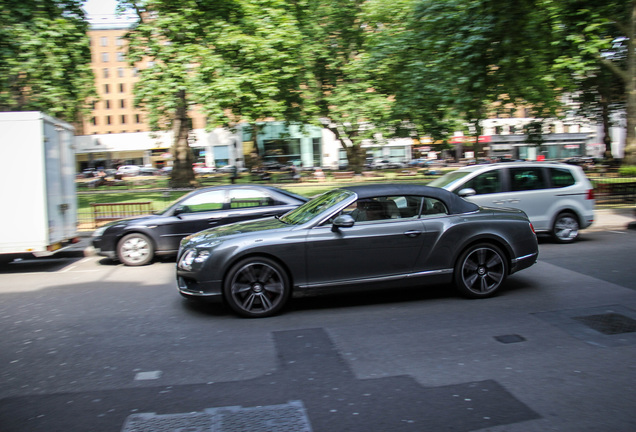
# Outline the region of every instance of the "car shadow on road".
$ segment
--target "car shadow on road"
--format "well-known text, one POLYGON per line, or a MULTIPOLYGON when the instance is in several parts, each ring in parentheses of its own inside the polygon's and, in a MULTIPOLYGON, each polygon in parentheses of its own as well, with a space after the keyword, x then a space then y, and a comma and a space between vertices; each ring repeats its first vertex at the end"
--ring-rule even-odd
POLYGON ((29 259, 18 259, 8 263, 4 263, 0 264, 0 273, 5 274, 30 273, 54 273, 62 270, 66 267, 75 263, 83 258, 31 258, 29 259))
MULTIPOLYGON (((446 300, 469 301, 481 301, 467 299, 459 295, 452 284, 442 284, 422 287, 388 287, 356 292, 337 292, 319 293, 297 298, 291 298, 285 307, 279 315, 284 315, 288 313, 316 310, 335 310, 380 305, 395 305, 425 301, 446 300)), ((195 301, 183 298, 181 299, 183 306, 187 311, 197 315, 221 318, 222 317, 237 317, 224 302, 212 303, 200 301, 195 301)), ((524 278, 514 274, 504 283, 498 296, 512 295, 516 292, 528 290, 536 288, 531 279, 524 278)))

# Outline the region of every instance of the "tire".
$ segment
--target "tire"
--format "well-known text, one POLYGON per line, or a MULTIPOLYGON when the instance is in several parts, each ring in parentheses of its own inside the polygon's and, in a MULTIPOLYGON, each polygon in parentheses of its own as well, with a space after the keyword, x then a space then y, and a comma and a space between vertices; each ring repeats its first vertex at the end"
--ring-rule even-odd
POLYGON ((224 282, 224 297, 228 305, 239 315, 252 318, 272 316, 282 309, 290 295, 291 287, 287 273, 279 264, 270 259, 262 257, 252 257, 239 262, 230 269, 224 282))
POLYGON ((505 254, 497 247, 488 243, 480 243, 472 246, 462 253, 457 262, 455 267, 454 276, 455 283, 458 290, 463 296, 470 298, 486 298, 494 295, 499 289, 507 277, 508 271, 508 263, 505 254))
POLYGON ((580 225, 579 226, 578 218, 573 214, 569 212, 565 212, 559 214, 555 220, 551 233, 555 241, 559 243, 570 243, 574 241, 578 238, 580 225))
POLYGON ((117 257, 124 265, 131 266, 141 266, 150 263, 154 257, 154 245, 148 236, 138 233, 132 233, 125 236, 119 241, 117 249, 117 257))

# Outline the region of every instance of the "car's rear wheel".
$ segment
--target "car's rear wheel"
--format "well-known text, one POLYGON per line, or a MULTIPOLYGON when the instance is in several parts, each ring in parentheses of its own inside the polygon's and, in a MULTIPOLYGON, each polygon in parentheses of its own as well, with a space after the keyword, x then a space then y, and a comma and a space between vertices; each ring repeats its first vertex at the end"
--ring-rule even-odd
POLYGON ((148 236, 140 233, 132 233, 123 237, 118 243, 117 254, 119 260, 124 264, 128 266, 140 266, 148 264, 154 258, 154 245, 148 236))
POLYGON ((224 287, 224 297, 230 307, 240 315, 247 317, 264 317, 273 315, 280 311, 289 297, 291 290, 289 279, 285 270, 277 263, 270 259, 262 257, 253 257, 241 261, 232 267, 225 280, 224 287))
POLYGON ((462 253, 456 264, 454 277, 456 286, 459 292, 463 295, 470 298, 484 298, 494 295, 503 283, 507 275, 508 270, 508 266, 506 258, 503 252, 497 247, 491 244, 486 243, 478 244, 472 246, 462 253))
POLYGON ((578 238, 580 226, 577 217, 573 214, 569 212, 565 212, 558 215, 553 225, 552 235, 555 240, 560 243, 570 243, 578 238))

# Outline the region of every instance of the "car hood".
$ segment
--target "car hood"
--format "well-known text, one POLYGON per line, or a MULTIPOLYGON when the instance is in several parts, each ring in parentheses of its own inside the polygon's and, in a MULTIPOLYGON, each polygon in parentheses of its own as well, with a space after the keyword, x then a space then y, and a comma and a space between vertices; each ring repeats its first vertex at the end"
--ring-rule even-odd
POLYGON ((116 225, 121 226, 125 226, 133 224, 146 224, 159 217, 157 215, 149 214, 150 215, 136 216, 129 217, 127 218, 119 219, 115 221, 109 222, 103 226, 112 226, 116 225))
POLYGON ((289 228, 290 226, 282 222, 275 217, 251 221, 235 223, 208 229, 183 238, 182 245, 187 242, 197 244, 212 242, 242 234, 262 232, 278 229, 289 228))

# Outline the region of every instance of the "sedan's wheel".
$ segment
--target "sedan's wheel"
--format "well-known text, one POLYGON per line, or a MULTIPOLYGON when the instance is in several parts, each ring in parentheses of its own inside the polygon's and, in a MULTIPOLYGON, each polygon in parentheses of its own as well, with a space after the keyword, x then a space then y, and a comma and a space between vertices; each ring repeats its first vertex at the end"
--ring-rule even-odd
POLYGON ((239 314, 246 317, 263 317, 270 316, 278 312, 284 305, 290 293, 290 284, 286 272, 275 262, 266 258, 248 258, 235 265, 229 272, 224 285, 225 298, 230 307, 239 314))
POLYGON ((124 264, 128 266, 139 266, 148 264, 154 258, 154 246, 151 240, 146 235, 138 233, 132 233, 123 237, 118 244, 117 253, 118 259, 124 264))
POLYGON ((507 275, 507 262, 505 256, 500 249, 493 245, 489 244, 479 244, 471 247, 464 252, 460 257, 456 265, 455 272, 455 282, 460 293, 469 298, 482 298, 492 296, 500 287, 504 281, 507 275))
POLYGON ((577 217, 571 213, 560 213, 557 217, 554 223, 552 233, 555 240, 560 243, 566 243, 573 242, 578 237, 579 231, 579 225, 577 217))

